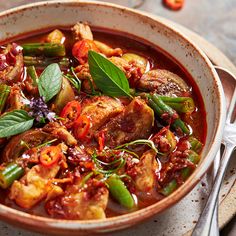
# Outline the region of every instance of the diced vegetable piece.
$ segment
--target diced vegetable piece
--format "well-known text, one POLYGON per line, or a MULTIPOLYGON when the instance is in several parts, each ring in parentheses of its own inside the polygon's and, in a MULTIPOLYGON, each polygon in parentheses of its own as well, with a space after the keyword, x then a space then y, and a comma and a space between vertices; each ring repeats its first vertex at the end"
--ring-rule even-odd
POLYGON ((59 114, 66 105, 68 103, 74 100, 75 99, 75 95, 73 89, 70 84, 68 80, 67 79, 63 77, 62 82, 61 90, 60 91, 57 95, 54 102, 55 108, 56 113, 59 114))
POLYGON ((15 163, 10 163, 3 169, 1 169, 0 174, 0 187, 4 189, 8 188, 14 181, 19 179, 24 173, 24 169, 22 167, 15 163))
POLYGON ((203 145, 199 140, 192 136, 191 135, 188 139, 189 143, 190 141, 191 148, 192 150, 199 154, 201 152, 203 145))
POLYGON ((193 99, 190 97, 173 97, 163 96, 159 96, 160 99, 166 104, 172 108, 176 111, 182 113, 192 113, 195 109, 195 105, 193 99))
POLYGON ((34 66, 30 66, 28 67, 27 68, 27 73, 31 78, 33 81, 33 85, 36 86, 37 86, 38 82, 38 76, 34 66))
POLYGON ((11 87, 5 84, 0 84, 0 114, 1 114, 5 106, 6 102, 7 99, 11 90, 11 87))
POLYGON ((135 206, 135 202, 132 196, 121 179, 117 176, 115 175, 113 175, 109 177, 106 182, 107 183, 109 187, 109 191, 114 199, 118 201, 121 205, 129 209, 131 209, 135 206))
POLYGON ((171 124, 174 129, 176 130, 180 129, 183 133, 188 134, 190 133, 190 131, 186 125, 179 117, 176 111, 174 110, 163 102, 158 96, 154 94, 149 96, 149 103, 150 105, 157 114, 158 116, 163 117, 161 116, 165 113, 167 113, 172 120, 173 120, 171 124))
POLYGON ((62 57, 66 55, 66 53, 65 46, 61 44, 49 43, 28 43, 22 45, 23 49, 23 54, 26 56, 43 56, 41 55, 48 57, 62 57))
POLYGON ((54 30, 50 33, 48 35, 46 39, 47 42, 50 43, 63 44, 65 39, 65 36, 64 35, 60 30, 56 29, 54 30))
POLYGON ((177 181, 174 179, 168 183, 164 188, 160 190, 160 194, 161 192, 164 196, 168 196, 169 195, 177 189, 177 181))

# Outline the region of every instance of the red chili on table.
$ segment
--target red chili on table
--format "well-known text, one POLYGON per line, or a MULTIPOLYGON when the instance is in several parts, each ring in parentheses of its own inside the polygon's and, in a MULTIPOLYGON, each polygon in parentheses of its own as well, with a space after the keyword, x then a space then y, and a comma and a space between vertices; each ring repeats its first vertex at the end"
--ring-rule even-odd
POLYGON ((49 146, 51 147, 47 147, 43 148, 43 149, 40 154, 40 161, 43 166, 48 167, 49 167, 58 162, 58 161, 61 156, 61 149, 57 146, 49 146))
POLYGON ((175 11, 179 10, 183 7, 184 3, 184 0, 163 0, 164 5, 170 9, 175 11))
POLYGON ((68 102, 61 112, 60 115, 60 117, 65 119, 65 121, 64 123, 67 128, 71 128, 75 120, 76 121, 80 115, 81 110, 81 106, 79 102, 74 100, 75 101, 68 102))
POLYGON ((91 124, 90 120, 87 116, 83 115, 81 115, 75 122, 73 126, 73 132, 76 138, 79 139, 86 139, 86 137, 89 131, 90 125, 91 124))
POLYGON ((95 43, 91 40, 87 39, 83 39, 83 40, 76 42, 73 46, 72 50, 72 54, 80 63, 81 64, 85 64, 87 62, 88 56, 88 51, 91 50, 98 52, 99 51, 95 43))

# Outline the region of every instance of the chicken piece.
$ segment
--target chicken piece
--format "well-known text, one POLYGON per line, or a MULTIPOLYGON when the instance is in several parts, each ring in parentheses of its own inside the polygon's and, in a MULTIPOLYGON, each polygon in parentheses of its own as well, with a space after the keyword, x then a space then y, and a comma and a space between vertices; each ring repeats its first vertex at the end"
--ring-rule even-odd
POLYGON ((92 90, 91 86, 92 87, 93 87, 95 91, 97 88, 95 84, 89 71, 89 67, 88 63, 85 63, 85 64, 77 66, 75 69, 76 74, 78 78, 82 81, 82 86, 83 90, 88 91, 86 92, 91 92, 92 90))
POLYGON ((12 86, 10 94, 8 98, 8 103, 7 101, 8 107, 7 111, 11 111, 17 109, 21 109, 24 105, 23 100, 24 102, 24 98, 22 96, 21 90, 19 86, 17 85, 13 85, 15 86, 12 86))
POLYGON ((85 22, 83 23, 79 22, 77 23, 73 26, 72 31, 74 35, 76 41, 83 40, 81 39, 86 39, 93 40, 93 35, 91 30, 88 24, 85 22))
POLYGON ((67 219, 71 219, 75 220, 76 219, 83 220, 98 219, 102 219, 106 218, 105 211, 107 206, 109 193, 104 183, 98 180, 94 179, 89 179, 83 186, 81 178, 76 184, 68 186, 64 196, 60 197, 48 202, 46 205, 46 208, 49 214, 54 217, 58 217, 67 219))
POLYGON ((112 98, 107 96, 94 96, 96 97, 89 98, 83 101, 82 105, 81 114, 81 115, 85 115, 89 117, 91 122, 91 125, 88 136, 92 137, 96 131, 109 121, 109 120, 117 115, 123 110, 123 106, 121 102, 117 99, 112 98))
POLYGON ((94 40, 94 42, 96 45, 99 51, 107 57, 118 56, 122 56, 123 52, 122 49, 118 48, 116 48, 114 49, 104 43, 100 42, 101 41, 94 40))
POLYGON ((123 112, 109 122, 97 133, 96 137, 99 137, 102 132, 104 133, 105 137, 105 143, 110 147, 115 147, 118 145, 138 139, 147 138, 151 134, 151 130, 154 123, 154 113, 152 109, 145 103, 145 101, 139 98, 135 98, 123 111, 123 112))
POLYGON ((177 96, 182 96, 180 95, 184 92, 189 91, 189 88, 185 81, 177 75, 169 71, 160 69, 155 69, 157 70, 152 70, 142 75, 141 79, 138 82, 136 86, 137 88, 148 91, 154 91, 161 95, 169 96, 173 96, 174 93, 177 96))
POLYGON ((136 189, 139 191, 144 192, 148 192, 152 190, 155 185, 156 176, 156 172, 159 168, 158 164, 155 157, 156 157, 156 153, 152 150, 147 150, 142 156, 138 164, 134 167, 137 174, 134 180, 136 189))
POLYGON ((50 123, 46 125, 43 129, 43 131, 51 134, 57 138, 63 141, 69 146, 75 146, 77 143, 77 141, 70 132, 65 129, 67 128, 65 128, 56 122, 50 122, 50 123))
POLYGON ((22 133, 12 137, 4 148, 1 155, 2 160, 7 163, 12 162, 18 159, 27 149, 39 146, 41 144, 53 139, 52 135, 42 131, 41 129, 31 129, 22 133), (26 142, 27 146, 21 144, 26 142))
POLYGON ((142 74, 145 73, 148 63, 148 60, 145 58, 137 54, 133 53, 126 53, 124 54, 123 54, 122 58, 126 60, 127 62, 135 67, 140 69, 140 71, 142 74))
POLYGON ((10 44, 8 44, 6 48, 2 50, 1 54, 0 55, 0 82, 3 83, 10 85, 20 81, 22 77, 23 69, 23 61, 22 48, 18 45, 14 43, 10 44))
POLYGON ((49 168, 45 168, 44 166, 39 164, 33 167, 18 181, 14 181, 13 185, 11 187, 9 197, 10 199, 15 201, 17 205, 18 205, 23 208, 28 209, 32 208, 32 207, 46 197, 49 191, 51 190, 52 186, 50 180, 56 176, 60 168, 58 165, 53 165, 53 166, 49 168))
POLYGON ((116 57, 114 56, 108 59, 114 64, 121 70, 125 73, 126 77, 129 78, 132 76, 131 71, 132 71, 132 67, 125 59, 118 57, 116 57))

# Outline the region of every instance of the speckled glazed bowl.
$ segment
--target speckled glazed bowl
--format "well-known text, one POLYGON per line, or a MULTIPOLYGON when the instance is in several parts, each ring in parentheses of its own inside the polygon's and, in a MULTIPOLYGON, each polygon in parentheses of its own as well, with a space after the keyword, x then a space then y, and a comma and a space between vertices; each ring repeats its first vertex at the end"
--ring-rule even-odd
POLYGON ((52 219, 31 215, 8 207, 0 204, 0 218, 15 225, 36 231, 61 235, 79 235, 101 233, 105 233, 126 228, 138 223, 139 222, 170 207, 186 195, 198 182, 211 165, 220 145, 225 119, 225 102, 222 87, 219 79, 210 61, 200 49, 174 28, 167 20, 145 13, 110 4, 98 2, 84 2, 72 1, 59 1, 36 3, 7 11, 0 14, 0 41, 4 41, 10 38, 23 34, 54 26, 70 26, 79 21, 87 21, 90 25, 108 28, 118 30, 142 38, 159 47, 165 51, 178 61, 191 75, 194 79, 200 90, 203 98, 207 115, 207 132, 206 143, 202 155, 202 159, 198 167, 188 180, 176 191, 168 197, 144 209, 131 213, 102 220, 74 221, 52 219))

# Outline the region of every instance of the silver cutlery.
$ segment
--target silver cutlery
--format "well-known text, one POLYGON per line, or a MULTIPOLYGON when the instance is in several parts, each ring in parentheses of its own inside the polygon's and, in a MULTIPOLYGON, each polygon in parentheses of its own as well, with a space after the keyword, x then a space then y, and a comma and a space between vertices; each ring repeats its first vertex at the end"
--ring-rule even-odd
MULTIPOLYGON (((210 235, 210 232, 214 232, 219 234, 219 229, 215 229, 216 227, 218 228, 217 224, 212 225, 212 221, 214 214, 214 212, 218 214, 216 207, 218 201, 218 197, 222 181, 223 181, 224 175, 228 164, 232 154, 235 149, 236 145, 236 125, 235 114, 236 108, 235 110, 236 96, 236 88, 235 86, 234 91, 228 111, 227 116, 222 142, 224 146, 224 152, 222 156, 221 161, 218 172, 215 179, 212 189, 206 204, 202 213, 193 231, 192 236, 206 236, 210 235), (211 231, 211 227, 215 227, 213 231, 211 231)), ((225 69, 220 67, 215 67, 216 70, 220 77, 226 80, 236 80, 235 76, 225 69)))

